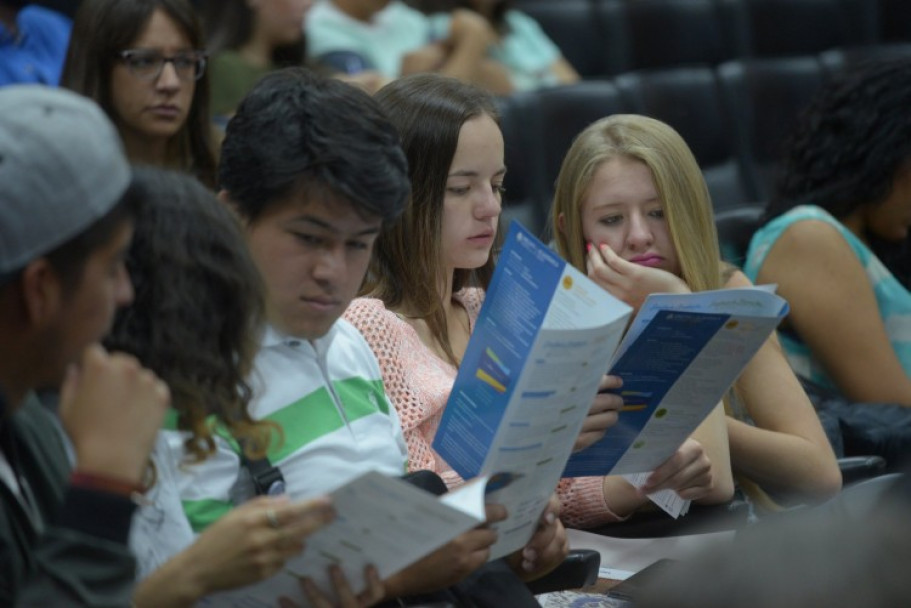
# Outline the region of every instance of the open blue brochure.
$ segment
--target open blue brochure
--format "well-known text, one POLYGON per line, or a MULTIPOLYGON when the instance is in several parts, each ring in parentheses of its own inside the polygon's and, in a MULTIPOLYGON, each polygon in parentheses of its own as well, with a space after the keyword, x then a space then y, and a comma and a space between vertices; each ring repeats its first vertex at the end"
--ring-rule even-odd
POLYGON ((521 477, 499 493, 495 501, 506 506, 510 518, 497 524, 499 539, 492 549, 492 559, 525 546, 561 476, 604 373, 631 314, 631 308, 606 292, 513 221, 432 446, 465 479, 500 471, 514 472, 521 477))
POLYGON ((620 392, 625 402, 618 421, 599 442, 571 456, 563 476, 579 476, 640 473, 651 471, 666 460, 713 409, 788 311, 787 302, 767 288, 754 287, 683 294, 653 294, 645 301, 614 357, 609 373, 621 377, 624 383, 620 392))

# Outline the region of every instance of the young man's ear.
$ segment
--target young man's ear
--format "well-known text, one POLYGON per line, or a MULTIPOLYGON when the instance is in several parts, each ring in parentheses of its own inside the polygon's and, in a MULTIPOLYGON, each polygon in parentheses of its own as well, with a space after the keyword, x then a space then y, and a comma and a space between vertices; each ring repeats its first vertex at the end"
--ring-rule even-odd
POLYGON ((217 194, 217 197, 220 202, 228 206, 233 209, 235 206, 230 196, 230 195, 226 189, 220 189, 217 194))
POLYGON ((39 258, 29 263, 23 270, 19 279, 21 287, 23 310, 29 324, 36 327, 45 325, 52 321, 59 312, 63 304, 63 286, 60 276, 46 258, 39 258))
POLYGON ((248 223, 244 217, 239 211, 236 204, 231 197, 229 193, 226 189, 220 189, 216 195, 218 200, 232 211, 244 227, 247 227, 248 223))

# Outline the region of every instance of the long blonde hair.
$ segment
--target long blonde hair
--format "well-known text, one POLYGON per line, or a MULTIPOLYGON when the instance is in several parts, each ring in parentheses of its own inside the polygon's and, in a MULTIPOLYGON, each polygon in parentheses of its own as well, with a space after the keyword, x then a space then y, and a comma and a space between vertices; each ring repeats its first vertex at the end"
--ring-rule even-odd
MULTIPOLYGON (((643 162, 649 169, 655 183, 681 269, 681 277, 694 292, 721 288, 734 270, 721 259, 711 200, 701 171, 690 149, 682 138, 672 127, 658 120, 639 115, 620 114, 607 117, 593 123, 577 136, 565 158, 558 176, 551 220, 558 254, 585 273, 585 241, 583 232, 581 208, 594 176, 604 162, 617 157, 643 162)), ((738 474, 738 485, 760 509, 771 511, 778 508, 772 499, 753 481, 738 474)), ((726 414, 739 419, 744 415, 732 406, 738 399, 736 385, 723 400, 726 414)))
POLYGON ((605 161, 619 157, 643 162, 652 174, 669 228, 670 235, 681 265, 681 277, 694 292, 721 288, 719 267, 721 259, 710 196, 700 169, 692 153, 680 135, 666 123, 641 115, 619 114, 604 118, 592 124, 577 136, 565 158, 558 176, 552 214, 552 227, 558 253, 581 271, 585 271, 585 240, 583 236, 581 206, 594 176, 605 161))

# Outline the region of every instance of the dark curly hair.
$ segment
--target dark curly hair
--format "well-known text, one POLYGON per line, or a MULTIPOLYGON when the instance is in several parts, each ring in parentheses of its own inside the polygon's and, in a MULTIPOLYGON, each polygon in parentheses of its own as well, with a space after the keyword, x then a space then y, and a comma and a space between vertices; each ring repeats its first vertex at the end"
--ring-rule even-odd
POLYGON ((804 112, 797 127, 786 143, 781 175, 776 195, 765 210, 767 221, 800 204, 813 204, 825 209, 838 219, 844 218, 863 205, 880 203, 890 195, 895 174, 911 156, 911 58, 861 64, 823 87, 804 112))
POLYGON ((168 384, 178 416, 178 428, 192 433, 185 445, 194 460, 201 461, 214 451, 213 423, 222 425, 247 445, 252 456, 262 456, 274 425, 252 421, 246 408, 252 391, 244 380, 251 370, 264 314, 263 289, 256 267, 246 247, 239 221, 231 210, 194 178, 177 172, 148 168, 136 168, 134 185, 143 202, 135 224, 135 232, 126 263, 135 291, 134 303, 118 312, 105 346, 132 354, 168 384))

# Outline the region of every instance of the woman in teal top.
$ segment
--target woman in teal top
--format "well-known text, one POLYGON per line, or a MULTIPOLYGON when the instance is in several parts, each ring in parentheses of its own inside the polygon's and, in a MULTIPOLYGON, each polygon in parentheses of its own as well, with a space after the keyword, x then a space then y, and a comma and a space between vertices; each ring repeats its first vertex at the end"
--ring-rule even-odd
POLYGON ((911 294, 876 254, 882 243, 900 243, 909 238, 911 212, 911 60, 869 65, 825 86, 810 105, 787 147, 778 195, 766 209, 767 223, 752 237, 744 272, 756 283, 776 283, 780 294, 790 302, 791 314, 782 325, 782 343, 796 373, 852 401, 894 403, 911 406, 911 294))
POLYGON ((580 79, 578 73, 562 54, 560 50, 532 17, 520 11, 512 9, 510 0, 426 0, 420 5, 424 11, 438 13, 431 18, 437 30, 446 31, 451 11, 460 8, 472 10, 484 17, 497 32, 497 41, 488 49, 487 56, 502 65, 507 71, 513 90, 520 91, 574 83, 580 79))

